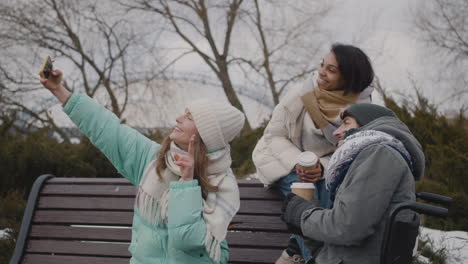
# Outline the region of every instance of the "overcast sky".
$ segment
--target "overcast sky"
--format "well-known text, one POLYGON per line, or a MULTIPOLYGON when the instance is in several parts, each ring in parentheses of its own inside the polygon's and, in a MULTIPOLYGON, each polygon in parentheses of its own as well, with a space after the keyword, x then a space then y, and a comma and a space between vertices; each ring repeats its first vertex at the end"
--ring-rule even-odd
MULTIPOLYGON (((432 50, 422 40, 422 36, 414 26, 414 14, 422 4, 428 4, 423 0, 336 0, 323 2, 332 4, 329 14, 318 21, 320 29, 328 36, 323 44, 321 57, 325 55, 332 43, 338 42, 355 45, 362 48, 371 58, 375 70, 384 88, 399 100, 411 98, 407 95, 414 95, 410 79, 412 79, 421 90, 424 96, 435 104, 445 103, 439 106, 439 110, 446 111, 451 109, 458 110, 467 101, 467 97, 446 101, 447 96, 450 92, 449 84, 437 80, 440 72, 446 70, 440 61, 440 57, 431 55, 432 50)), ((173 70, 181 74, 185 72, 200 73, 213 76, 212 72, 196 53, 183 58, 174 65, 173 70)), ((177 36, 161 38, 168 42, 167 46, 171 48, 184 46, 184 42, 177 36)), ((251 41, 250 39, 233 39, 233 45, 242 45, 241 42, 251 41)), ((235 84, 244 84, 235 72, 232 78, 235 84)), ((376 92, 374 103, 382 103, 376 92)), ((246 106, 251 112, 260 107, 246 106)), ((259 116, 265 116, 264 110, 259 111, 259 116)), ((207 45, 204 50, 209 50, 207 45)), ((196 93, 200 96, 204 93, 196 93)), ((213 77, 214 82, 218 81, 213 77)), ((257 87, 250 87, 257 90, 257 87)))
MULTIPOLYGON (((435 56, 430 56, 431 50, 427 48, 427 44, 422 41, 420 33, 414 27, 414 13, 424 1, 418 0, 334 0, 332 6, 331 12, 318 23, 328 37, 328 41, 323 48, 328 49, 329 45, 335 42, 354 44, 362 48, 372 60, 375 70, 386 90, 392 91, 392 95, 403 98, 407 95, 414 95, 410 78, 422 89, 423 95, 433 102, 439 104, 447 98, 448 88, 439 83, 433 83, 437 78, 437 72, 443 70, 440 63, 435 56)), ((175 70, 186 71, 192 69, 203 69, 197 55, 187 57, 176 64, 175 70)), ((463 98, 458 102, 450 101, 441 106, 441 111, 453 107, 458 108, 463 104, 463 98)), ((377 103, 381 103, 381 100, 377 99, 377 103)))
POLYGON ((415 13, 423 5, 427 5, 429 1, 421 0, 358 0, 338 0, 322 25, 336 41, 353 43, 364 49, 372 59, 376 72, 385 88, 399 94, 414 94, 411 85, 410 78, 414 80, 417 86, 421 88, 424 96, 432 102, 437 104, 442 103, 441 110, 446 110, 450 108, 459 108, 467 100, 466 95, 458 101, 446 100, 450 87, 446 87, 444 82, 439 81, 439 73, 447 70, 440 60, 441 56, 434 56, 433 49, 429 48, 427 43, 423 42, 421 33, 414 27, 415 13))

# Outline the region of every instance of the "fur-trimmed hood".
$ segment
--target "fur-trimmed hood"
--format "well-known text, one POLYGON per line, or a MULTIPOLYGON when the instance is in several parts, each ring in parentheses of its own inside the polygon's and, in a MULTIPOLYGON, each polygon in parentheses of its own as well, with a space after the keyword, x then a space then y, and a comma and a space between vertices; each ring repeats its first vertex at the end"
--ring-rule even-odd
POLYGON ((346 135, 347 136, 351 135, 358 131, 369 130, 374 130, 383 132, 388 134, 392 136, 401 141, 411 156, 413 168, 413 173, 415 180, 419 180, 423 178, 424 174, 425 164, 425 158, 421 144, 419 142, 404 123, 397 118, 391 117, 386 116, 386 117, 377 118, 364 126, 359 128, 350 130, 346 135))

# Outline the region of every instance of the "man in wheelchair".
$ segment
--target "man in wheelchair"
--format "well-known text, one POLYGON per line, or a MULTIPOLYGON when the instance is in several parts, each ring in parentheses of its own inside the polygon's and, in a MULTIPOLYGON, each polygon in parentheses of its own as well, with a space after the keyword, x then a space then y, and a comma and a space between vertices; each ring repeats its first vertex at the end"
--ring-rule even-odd
MULTIPOLYGON (((332 207, 328 209, 318 207, 318 201, 307 201, 291 193, 284 202, 282 218, 292 232, 303 235, 308 240, 313 252, 313 263, 324 264, 352 263, 371 264, 380 263, 384 238, 388 235, 385 230, 391 212, 399 202, 415 202, 415 180, 422 178, 424 173, 425 159, 421 146, 405 124, 399 120, 391 110, 375 104, 356 104, 351 106, 342 113, 342 125, 333 133, 339 140, 339 147, 333 155, 324 174, 327 188, 331 195, 332 207)), ((405 247, 414 248, 419 220, 415 212, 404 209, 397 217, 400 221, 408 223, 410 231, 403 231, 403 236, 407 235, 409 240, 405 247)))

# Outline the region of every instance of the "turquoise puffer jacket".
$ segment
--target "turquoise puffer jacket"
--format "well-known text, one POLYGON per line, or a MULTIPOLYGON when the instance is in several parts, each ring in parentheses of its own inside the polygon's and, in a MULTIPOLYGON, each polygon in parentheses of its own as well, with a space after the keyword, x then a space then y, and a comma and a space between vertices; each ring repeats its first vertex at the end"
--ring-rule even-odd
MULTIPOLYGON (((146 222, 135 207, 132 228, 132 240, 128 250, 132 253, 131 264, 157 264, 168 263, 172 264, 195 263, 215 263, 210 257, 204 246, 206 231, 206 225, 202 216, 203 208, 201 190, 197 180, 186 182, 170 182, 170 194, 168 204, 168 224, 164 226, 154 226, 146 222)), ((155 158, 160 149, 160 145, 149 139, 130 127, 120 124, 120 120, 111 112, 100 105, 86 95, 74 93, 64 106, 64 111, 78 127, 91 141, 95 146, 101 150, 119 172, 134 185, 138 186, 146 168, 155 158)), ((225 239, 221 244, 221 258, 220 263, 227 263, 229 256, 229 250, 225 239)))

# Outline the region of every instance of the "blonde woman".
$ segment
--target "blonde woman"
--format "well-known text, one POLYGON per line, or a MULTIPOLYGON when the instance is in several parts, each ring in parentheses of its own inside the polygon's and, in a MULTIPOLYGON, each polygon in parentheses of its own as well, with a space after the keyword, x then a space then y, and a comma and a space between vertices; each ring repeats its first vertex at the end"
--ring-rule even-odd
POLYGON ((130 263, 136 264, 175 263, 227 263, 230 255, 226 240, 227 227, 239 208, 240 203, 239 192, 236 179, 230 168, 231 159, 229 142, 239 133, 244 124, 245 116, 231 105, 204 100, 192 102, 187 107, 184 114, 176 119, 177 124, 168 137, 159 144, 145 137, 135 130, 121 123, 115 115, 85 95, 76 93, 72 94, 61 85, 62 72, 56 69, 52 71, 48 79, 41 79, 41 83, 64 105, 64 111, 78 127, 106 156, 120 173, 138 188, 135 201, 131 243, 129 250, 132 256, 130 263))

